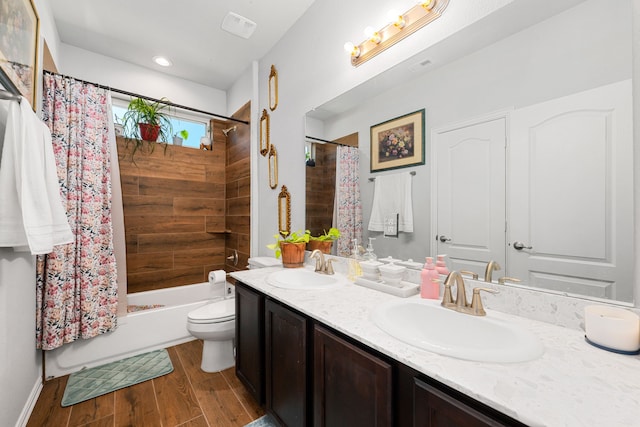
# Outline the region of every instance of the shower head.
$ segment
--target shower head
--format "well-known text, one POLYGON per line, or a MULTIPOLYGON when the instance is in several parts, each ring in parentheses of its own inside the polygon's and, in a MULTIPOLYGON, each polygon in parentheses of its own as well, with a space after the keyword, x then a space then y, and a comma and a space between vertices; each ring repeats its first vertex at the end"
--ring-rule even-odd
POLYGON ((224 133, 225 137, 228 136, 229 132, 238 130, 237 129, 237 126, 235 125, 230 128, 226 129, 223 129, 222 132, 224 133))

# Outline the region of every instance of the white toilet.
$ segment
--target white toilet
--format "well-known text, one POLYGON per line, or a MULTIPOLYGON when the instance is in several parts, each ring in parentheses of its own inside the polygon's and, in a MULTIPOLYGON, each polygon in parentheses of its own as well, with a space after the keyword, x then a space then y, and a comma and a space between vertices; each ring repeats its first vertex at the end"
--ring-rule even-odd
POLYGON ((201 365, 201 369, 206 372, 217 372, 234 366, 235 304, 234 298, 216 300, 188 313, 187 330, 195 337, 203 340, 204 344, 201 365))

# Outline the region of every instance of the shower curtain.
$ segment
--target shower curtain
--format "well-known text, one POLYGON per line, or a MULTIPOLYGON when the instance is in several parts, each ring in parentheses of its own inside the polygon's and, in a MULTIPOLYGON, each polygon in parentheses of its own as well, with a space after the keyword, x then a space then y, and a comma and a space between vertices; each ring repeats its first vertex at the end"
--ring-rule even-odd
POLYGON ((36 331, 37 347, 46 350, 50 350, 81 338, 86 339, 115 329, 117 325, 117 274, 113 245, 111 207, 110 149, 108 135, 108 92, 103 88, 58 75, 44 74, 43 119, 51 131, 62 198, 75 239, 73 243, 55 247, 52 253, 37 258, 37 296, 36 331))
POLYGON ((337 243, 337 256, 349 256, 351 252, 352 240, 357 239, 360 245, 362 242, 362 233, 363 227, 362 210, 359 181, 359 152, 357 147, 339 146, 337 149, 336 172, 336 185, 333 222, 334 226, 340 230, 341 236, 337 243))

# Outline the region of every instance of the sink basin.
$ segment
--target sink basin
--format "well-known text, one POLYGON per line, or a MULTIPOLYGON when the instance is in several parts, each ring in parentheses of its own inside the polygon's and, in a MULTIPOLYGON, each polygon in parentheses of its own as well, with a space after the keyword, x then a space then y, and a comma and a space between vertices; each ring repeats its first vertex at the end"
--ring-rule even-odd
POLYGON ((328 275, 316 273, 314 271, 303 268, 292 268, 282 270, 269 274, 266 279, 267 283, 273 286, 286 289, 307 290, 312 290, 333 289, 342 286, 343 282, 338 275, 328 275))
POLYGON ((516 325, 499 319, 492 318, 490 313, 486 316, 472 316, 441 307, 438 301, 417 299, 409 301, 393 301, 379 306, 372 314, 373 321, 379 328, 396 338, 413 346, 440 354, 468 360, 487 362, 522 362, 536 359, 542 355, 544 348, 536 336, 527 330, 516 325))

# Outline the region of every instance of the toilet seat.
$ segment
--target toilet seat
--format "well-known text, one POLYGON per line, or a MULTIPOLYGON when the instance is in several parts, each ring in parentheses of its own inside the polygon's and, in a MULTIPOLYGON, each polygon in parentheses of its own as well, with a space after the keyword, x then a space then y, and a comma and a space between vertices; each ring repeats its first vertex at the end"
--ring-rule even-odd
POLYGON ((226 300, 218 301, 211 303, 209 303, 199 308, 188 313, 188 321, 195 324, 201 324, 220 323, 230 321, 235 319, 235 301, 231 298, 226 300))

